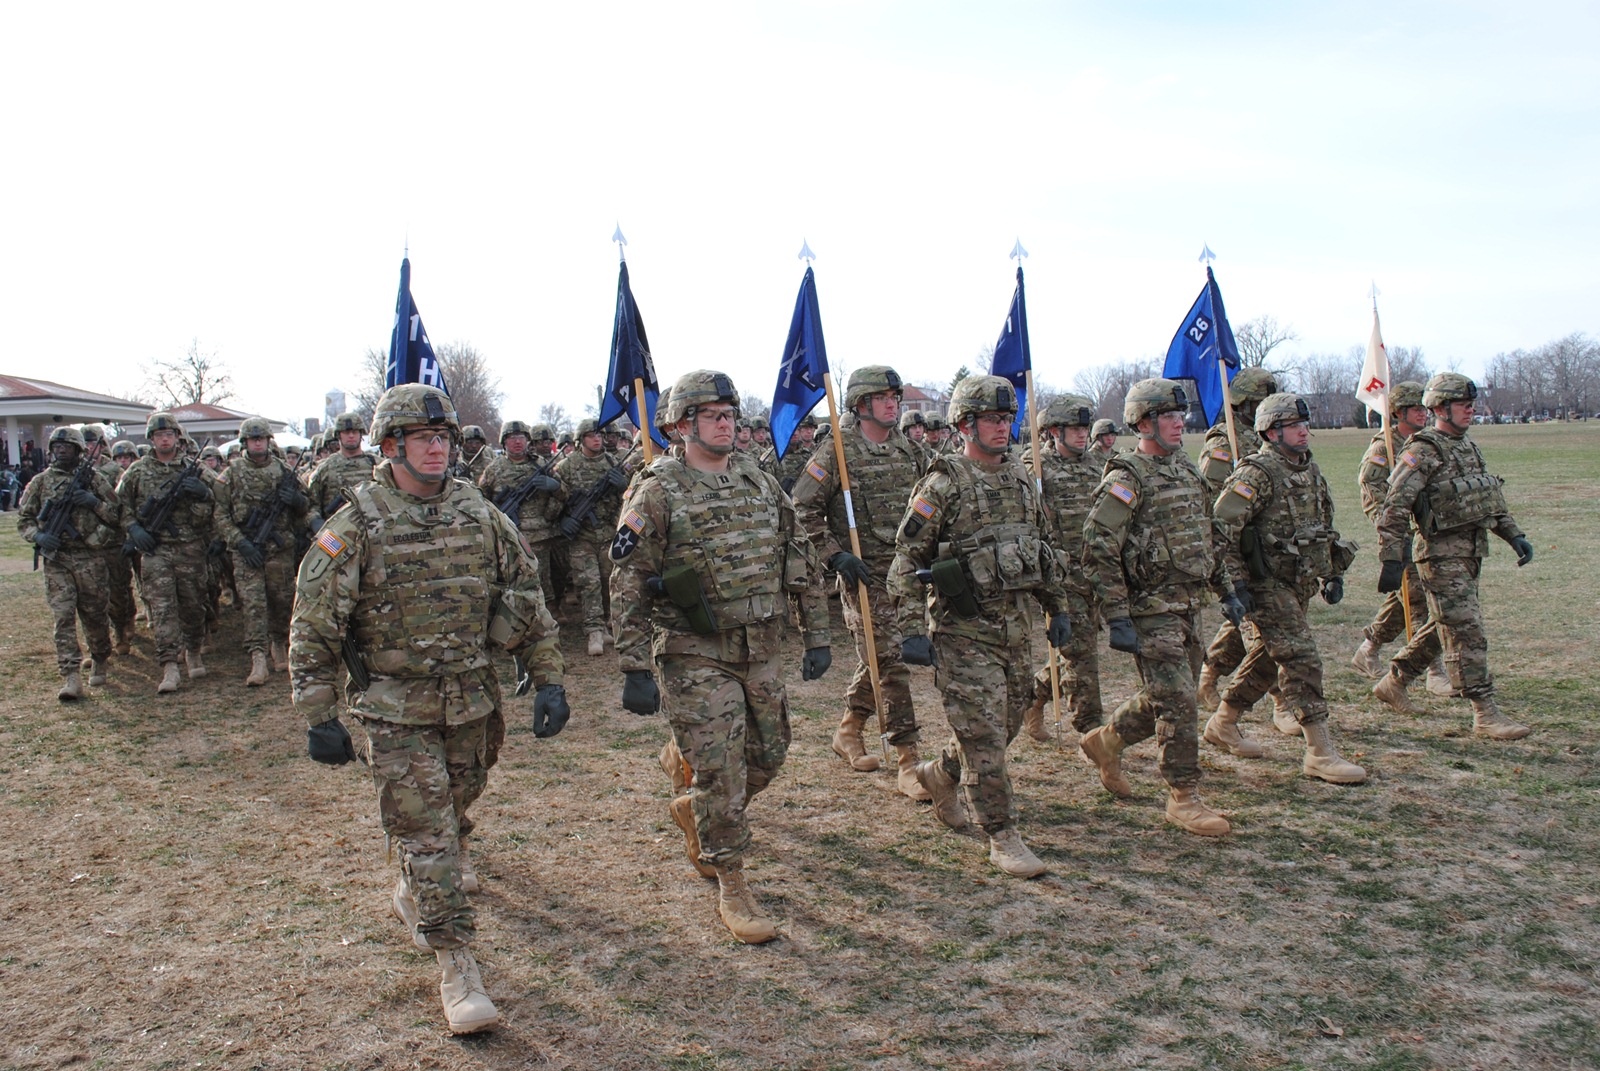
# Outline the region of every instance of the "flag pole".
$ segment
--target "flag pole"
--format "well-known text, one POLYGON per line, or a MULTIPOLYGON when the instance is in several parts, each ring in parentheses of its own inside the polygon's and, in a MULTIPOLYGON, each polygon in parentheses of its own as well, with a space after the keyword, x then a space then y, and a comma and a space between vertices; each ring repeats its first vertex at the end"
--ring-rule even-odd
MULTIPOLYGON (((635 376, 633 380, 634 398, 637 412, 636 421, 642 436, 641 442, 644 467, 648 467, 653 461, 653 446, 651 432, 648 422, 648 415, 645 396, 645 386, 642 377, 635 376)), ((626 240, 623 236, 618 223, 612 240, 617 244, 619 255, 619 264, 625 263, 625 250, 626 240)))
MULTIPOLYGON (((1385 350, 1385 362, 1384 388, 1381 394, 1382 406, 1380 413, 1382 431, 1392 474, 1397 461, 1391 412, 1390 394, 1392 387, 1392 372, 1388 367, 1387 355, 1385 350)), ((1409 580, 1407 570, 1402 570, 1400 591, 1407 643, 1411 641, 1414 632, 1412 611, 1409 595, 1409 580)), ((1376 300, 1378 293, 1374 280, 1370 294, 1376 327, 1378 320, 1376 300)))

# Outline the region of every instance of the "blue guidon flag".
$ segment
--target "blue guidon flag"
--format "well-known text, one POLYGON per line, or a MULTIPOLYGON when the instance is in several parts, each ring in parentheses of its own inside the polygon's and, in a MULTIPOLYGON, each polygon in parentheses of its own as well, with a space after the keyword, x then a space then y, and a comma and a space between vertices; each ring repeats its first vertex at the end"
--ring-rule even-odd
POLYGON ((624 260, 620 266, 608 378, 598 418, 602 428, 626 414, 636 425, 639 419, 636 398, 636 380, 643 384, 648 433, 659 448, 667 450, 669 443, 654 425, 659 389, 646 331, 631 289, 627 265, 624 260))
POLYGON ((1162 376, 1171 379, 1188 379, 1194 381, 1208 425, 1214 423, 1222 408, 1223 396, 1218 361, 1222 366, 1230 383, 1238 371, 1240 359, 1234 336, 1226 316, 1222 298, 1211 267, 1206 265, 1207 282, 1169 345, 1162 376))
POLYGON ((829 369, 813 270, 808 264, 800 287, 782 357, 770 415, 770 430, 776 455, 780 460, 788 447, 795 428, 826 394, 824 378, 829 369))
POLYGON ((442 368, 434 352, 411 294, 409 284, 410 268, 408 256, 403 261, 388 363, 385 372, 385 389, 407 383, 424 383, 449 393, 442 368))
POLYGON ((991 374, 1007 379, 1012 385, 1016 393, 1018 407, 1011 433, 1013 441, 1021 441, 1026 420, 1027 404, 1027 375, 1031 368, 1031 352, 1027 324, 1023 269, 1019 260, 1014 295, 1003 329, 995 345, 990 368, 991 374))

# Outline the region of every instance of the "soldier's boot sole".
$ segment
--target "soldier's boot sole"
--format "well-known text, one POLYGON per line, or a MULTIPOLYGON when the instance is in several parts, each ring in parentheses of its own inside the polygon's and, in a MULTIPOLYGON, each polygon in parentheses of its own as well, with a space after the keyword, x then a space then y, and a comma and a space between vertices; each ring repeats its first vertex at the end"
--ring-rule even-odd
POLYGON ((1126 779, 1120 767, 1120 757, 1125 745, 1112 726, 1107 725, 1094 730, 1082 738, 1079 745, 1080 750, 1085 757, 1097 770, 1103 787, 1117 797, 1127 799, 1134 795, 1131 785, 1126 779))
POLYGON ((690 863, 701 876, 707 878, 717 878, 717 869, 701 860, 701 847, 691 797, 686 794, 675 797, 669 805, 669 812, 674 822, 681 830, 685 839, 685 850, 690 863))
POLYGON ((1352 655, 1351 664, 1358 672, 1372 680, 1379 680, 1387 671, 1380 655, 1380 648, 1370 640, 1365 639, 1352 655))
POLYGON ((1407 693, 1407 684, 1398 677, 1392 669, 1371 689, 1373 695, 1397 713, 1412 715, 1419 715, 1425 713, 1411 701, 1407 693))
POLYGON ((1477 735, 1500 741, 1510 741, 1524 738, 1532 732, 1531 727, 1514 721, 1499 711, 1493 698, 1473 700, 1474 716, 1473 732, 1477 735))
POLYGON ((1165 809, 1165 816, 1168 821, 1191 833, 1202 836, 1221 836, 1230 832, 1231 826, 1225 818, 1205 805, 1200 799, 1197 790, 1172 788, 1165 809))
POLYGON ((465 948, 435 950, 443 975, 440 987, 441 1001, 449 1030, 456 1035, 481 1032, 495 1028, 499 1023, 499 1013, 486 993, 476 961, 465 948))

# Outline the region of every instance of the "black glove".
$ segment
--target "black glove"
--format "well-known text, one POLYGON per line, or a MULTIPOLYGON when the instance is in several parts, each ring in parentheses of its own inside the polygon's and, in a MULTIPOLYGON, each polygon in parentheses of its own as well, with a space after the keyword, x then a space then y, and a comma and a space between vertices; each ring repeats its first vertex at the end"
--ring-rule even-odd
POLYGON ((532 489, 533 493, 551 493, 560 489, 562 485, 559 479, 550 475, 539 475, 533 480, 532 489))
POLYGON ((902 645, 902 661, 908 665, 929 666, 937 666, 937 660, 928 636, 913 636, 904 638, 902 645))
POLYGON ((249 539, 241 539, 234 545, 234 550, 247 565, 253 568, 260 569, 264 564, 264 557, 260 548, 249 539))
POLYGON ((560 534, 569 540, 575 538, 581 530, 583 524, 579 518, 571 516, 562 517, 558 527, 560 534))
POLYGON ((796 480, 793 476, 780 480, 780 485, 786 494, 791 494, 793 490, 796 480))
POLYGON ((605 475, 606 482, 612 489, 622 490, 627 487, 629 480, 628 474, 620 464, 609 469, 605 475))
POLYGON ((281 504, 293 510, 302 509, 307 503, 306 496, 295 487, 291 485, 280 485, 277 492, 277 497, 281 504))
POLYGON ((1400 561, 1383 561, 1378 584, 1378 592, 1383 593, 1389 593, 1399 591, 1402 586, 1402 579, 1404 575, 1404 563, 1400 561))
POLYGON ((180 492, 185 496, 200 501, 210 501, 214 498, 212 492, 203 479, 197 475, 190 475, 182 478, 179 482, 180 492))
POLYGON ((158 544, 157 539, 139 524, 135 523, 129 525, 128 531, 129 535, 129 540, 134 546, 137 551, 148 553, 154 551, 158 544))
POLYGON ((70 501, 73 507, 93 508, 98 505, 100 501, 99 497, 89 490, 81 488, 73 491, 70 501))
POLYGON ((1335 605, 1342 600, 1344 593, 1344 586, 1341 578, 1336 577, 1325 580, 1321 592, 1323 600, 1329 605, 1335 605))
POLYGON ((308 525, 308 535, 315 538, 325 521, 319 516, 314 515, 309 518, 308 525))
POLYGON ((1063 648, 1071 639, 1071 628, 1069 616, 1063 612, 1051 615, 1047 630, 1047 641, 1053 648, 1063 648))
POLYGON ((563 686, 558 684, 546 684, 538 687, 534 704, 533 732, 536 737, 547 738, 557 736, 569 720, 570 709, 563 686))
POLYGON ((865 563, 858 557, 846 551, 838 551, 830 557, 827 564, 853 587, 866 585, 870 577, 869 571, 865 563))
POLYGON ((333 719, 307 729, 308 755, 317 762, 330 765, 343 765, 357 758, 350 735, 338 719, 333 719))
POLYGON ((1140 650, 1140 640, 1130 617, 1121 617, 1107 622, 1109 631, 1109 641, 1112 649, 1128 653, 1137 654, 1140 650))
POLYGON ((62 540, 60 536, 42 529, 36 532, 33 541, 38 550, 45 554, 53 554, 60 548, 62 540))
POLYGON ((1242 581, 1234 583, 1234 597, 1240 604, 1246 614, 1253 612, 1255 605, 1247 583, 1242 581))
POLYGON ((821 679, 831 665, 831 649, 826 646, 820 646, 807 649, 804 653, 802 667, 802 679, 807 681, 821 679))
POLYGON ((1532 562, 1534 555, 1534 550, 1530 542, 1524 537, 1519 536, 1510 541, 1510 546, 1518 553, 1517 564, 1520 567, 1532 562))
POLYGON ((1224 617, 1236 627, 1240 626, 1244 620, 1246 612, 1245 606, 1236 593, 1230 593, 1221 599, 1221 611, 1224 617))
POLYGON ((622 702, 624 709, 641 716, 656 714, 660 707, 660 699, 659 688, 651 673, 644 669, 624 672, 625 681, 623 688, 622 702))

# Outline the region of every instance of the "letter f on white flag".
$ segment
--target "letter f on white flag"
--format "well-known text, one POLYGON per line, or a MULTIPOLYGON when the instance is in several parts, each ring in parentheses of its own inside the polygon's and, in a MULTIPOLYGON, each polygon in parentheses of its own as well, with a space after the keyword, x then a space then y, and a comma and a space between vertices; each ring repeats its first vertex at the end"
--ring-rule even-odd
POLYGON ((1364 363, 1356 391, 1356 397, 1381 418, 1388 408, 1387 400, 1390 390, 1390 372, 1386 349, 1382 340, 1377 310, 1374 308, 1374 321, 1364 363))

